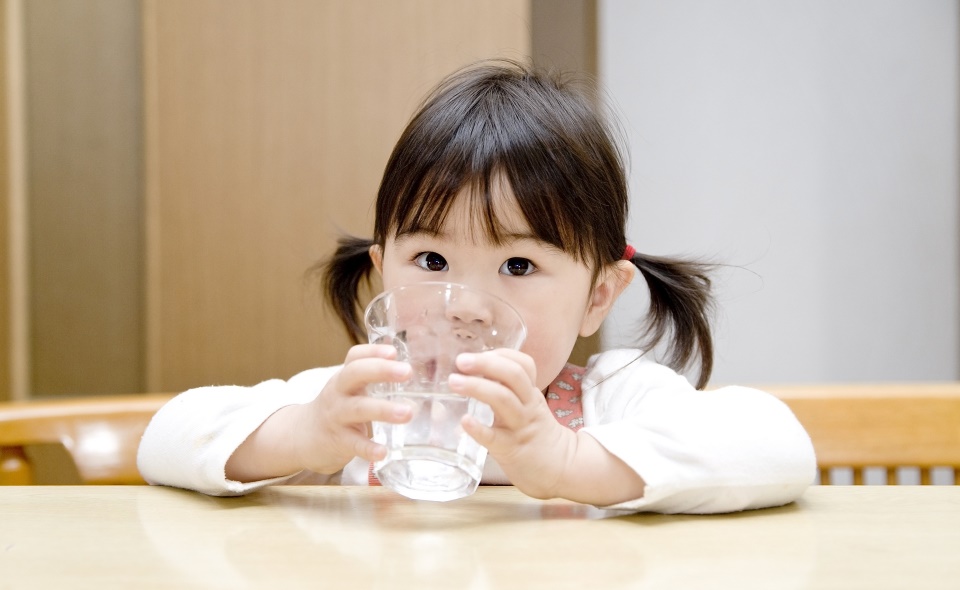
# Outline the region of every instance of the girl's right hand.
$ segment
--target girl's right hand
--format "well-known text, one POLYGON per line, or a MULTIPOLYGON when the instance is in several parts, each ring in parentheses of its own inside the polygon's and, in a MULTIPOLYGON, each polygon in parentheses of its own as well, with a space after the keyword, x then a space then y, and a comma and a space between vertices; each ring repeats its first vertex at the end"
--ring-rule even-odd
POLYGON ((378 382, 401 382, 410 378, 411 369, 408 363, 396 361, 396 348, 388 345, 363 344, 354 346, 348 351, 342 368, 326 385, 313 401, 302 406, 297 433, 299 439, 298 452, 302 466, 314 472, 327 474, 337 472, 356 456, 372 462, 382 459, 386 454, 386 448, 370 439, 370 421, 405 423, 413 417, 410 406, 368 396, 366 392, 367 385, 378 382))
POLYGON ((356 456, 372 462, 381 459, 386 455, 386 448, 370 440, 370 421, 405 423, 413 417, 409 406, 367 396, 366 385, 377 382, 400 382, 409 379, 411 370, 409 364, 396 361, 396 351, 392 346, 365 344, 354 346, 348 351, 342 368, 331 378, 313 401, 305 404, 285 406, 273 414, 239 446, 227 462, 226 473, 228 479, 239 481, 257 481, 291 474, 306 469, 323 474, 336 473, 356 456))

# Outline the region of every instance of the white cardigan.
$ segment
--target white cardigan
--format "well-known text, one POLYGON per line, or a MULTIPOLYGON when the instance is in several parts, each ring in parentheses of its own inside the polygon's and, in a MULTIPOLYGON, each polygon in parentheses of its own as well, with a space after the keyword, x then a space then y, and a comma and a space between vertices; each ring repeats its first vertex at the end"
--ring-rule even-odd
MULTIPOLYGON (((644 497, 605 508, 634 512, 645 511, 668 513, 715 513, 782 505, 797 499, 816 476, 815 458, 810 438, 785 404, 767 393, 735 385, 709 391, 696 391, 685 378, 647 358, 638 350, 612 350, 591 357, 582 381, 583 431, 596 439, 608 450, 636 470, 646 483, 644 497)), ((225 463, 241 443, 273 413, 283 406, 311 401, 340 366, 307 370, 286 381, 269 380, 252 387, 212 386, 189 390, 172 399, 154 416, 141 441, 137 466, 148 483, 181 487, 212 495, 241 495, 273 483, 367 485, 368 463, 357 458, 335 475, 322 475, 306 471, 285 477, 245 484, 226 479, 225 463)), ((492 457, 487 457, 482 483, 509 483, 492 457)))

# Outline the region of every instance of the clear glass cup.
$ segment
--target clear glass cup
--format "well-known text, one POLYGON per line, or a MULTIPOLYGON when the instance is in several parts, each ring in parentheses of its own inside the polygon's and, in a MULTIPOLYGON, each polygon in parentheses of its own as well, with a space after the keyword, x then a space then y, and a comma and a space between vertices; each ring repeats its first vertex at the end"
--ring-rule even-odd
POLYGON ((398 350, 398 359, 409 363, 414 371, 410 380, 400 383, 376 383, 368 387, 368 395, 410 404, 414 417, 405 424, 372 423, 373 440, 387 447, 387 457, 374 464, 374 472, 382 485, 413 499, 447 501, 471 495, 479 483, 487 451, 464 432, 460 423, 464 415, 471 415, 486 425, 492 424, 494 414, 487 404, 450 392, 447 381, 449 374, 454 371, 457 354, 503 348, 519 349, 525 339, 526 329, 520 316, 509 304, 490 294, 455 283, 425 282, 399 287, 381 294, 368 305, 364 317, 370 343, 392 344, 398 350))

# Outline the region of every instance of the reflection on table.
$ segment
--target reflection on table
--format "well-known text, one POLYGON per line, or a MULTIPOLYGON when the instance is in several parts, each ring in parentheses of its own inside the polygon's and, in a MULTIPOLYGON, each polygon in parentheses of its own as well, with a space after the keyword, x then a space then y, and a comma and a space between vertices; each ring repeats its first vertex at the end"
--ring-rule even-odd
POLYGON ((382 488, 279 486, 240 498, 213 498, 182 490, 154 487, 41 487, 0 488, 0 588, 41 588, 90 586, 235 588, 296 586, 374 588, 559 588, 577 585, 593 588, 960 588, 960 486, 813 487, 797 503, 779 508, 716 516, 621 515, 565 501, 536 501, 509 487, 482 487, 473 497, 449 503, 414 502, 382 488))

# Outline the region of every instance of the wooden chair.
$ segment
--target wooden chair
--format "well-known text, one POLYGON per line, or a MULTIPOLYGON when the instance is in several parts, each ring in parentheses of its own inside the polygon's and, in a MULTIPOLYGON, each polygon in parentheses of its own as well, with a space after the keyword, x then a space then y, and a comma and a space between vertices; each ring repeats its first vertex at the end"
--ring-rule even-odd
POLYGON ((144 483, 136 467, 136 454, 140 439, 150 419, 163 404, 171 398, 172 394, 140 394, 134 395, 83 397, 64 399, 0 403, 0 485, 35 485, 35 471, 25 451, 25 446, 54 443, 62 444, 73 460, 83 484, 131 484, 144 483))
POLYGON ((835 468, 851 468, 855 485, 863 484, 865 468, 885 468, 887 484, 897 484, 897 467, 919 468, 921 484, 931 484, 931 469, 938 467, 953 468, 953 483, 960 485, 960 382, 952 383, 909 383, 769 386, 761 388, 778 396, 789 405, 810 434, 816 451, 821 484, 831 484, 835 468))

